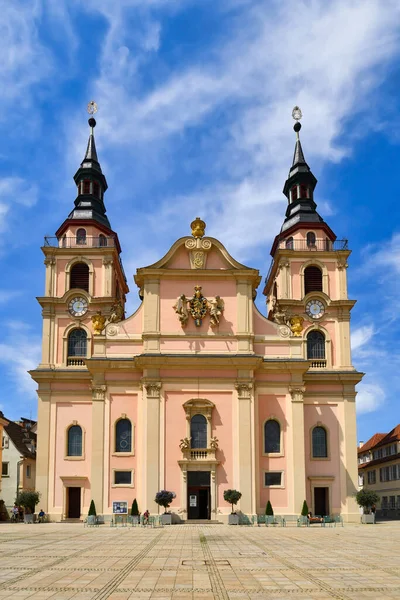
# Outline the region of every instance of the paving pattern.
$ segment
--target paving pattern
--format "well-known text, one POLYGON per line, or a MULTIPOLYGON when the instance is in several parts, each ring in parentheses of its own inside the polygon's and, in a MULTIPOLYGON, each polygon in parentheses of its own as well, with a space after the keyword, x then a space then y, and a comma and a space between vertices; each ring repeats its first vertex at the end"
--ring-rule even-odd
POLYGON ((28 598, 34 600, 119 600, 180 599, 213 600, 247 599, 251 600, 297 598, 301 600, 362 600, 367 598, 378 600, 400 599, 400 522, 373 525, 348 525, 336 528, 313 526, 309 528, 238 527, 219 525, 179 525, 162 528, 125 527, 111 528, 105 525, 95 528, 86 528, 79 524, 0 524, 0 599, 23 600, 28 598))

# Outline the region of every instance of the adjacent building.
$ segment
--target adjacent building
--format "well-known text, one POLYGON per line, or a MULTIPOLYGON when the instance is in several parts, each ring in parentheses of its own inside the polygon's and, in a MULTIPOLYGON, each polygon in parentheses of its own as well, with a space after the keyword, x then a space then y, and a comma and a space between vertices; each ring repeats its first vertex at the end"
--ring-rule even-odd
MULTIPOLYGON (((3 413, 0 410, 0 439, 3 440, 3 433, 4 427, 7 423, 8 422, 4 417, 3 413)), ((0 494, 2 490, 2 487, 3 467, 2 466, 2 471, 0 475, 0 494)), ((0 447, 0 461, 2 465, 3 442, 0 447)))
MULTIPOLYGON (((160 512, 153 498, 160 489, 176 492, 171 509, 182 521, 196 519, 226 520, 231 509, 224 499, 224 491, 232 487, 243 493, 238 508, 248 515, 263 513, 269 499, 276 514, 298 517, 305 498, 314 514, 341 513, 346 521, 360 519, 353 495, 357 488, 355 386, 363 377, 352 365, 350 350, 350 312, 355 303, 347 295, 348 242, 339 239, 317 211, 315 196, 316 179, 305 159, 299 137, 300 123, 296 121, 295 153, 283 191, 287 205, 283 224, 271 247, 272 260, 263 291, 268 298, 266 315, 261 313, 254 302, 261 280, 260 272, 235 260, 222 242, 206 234, 206 223, 197 216, 189 228, 177 221, 182 236, 152 265, 138 268, 133 281, 142 302, 134 314, 125 317, 125 303, 128 286, 120 257, 122 247, 106 213, 105 198, 107 183, 97 155, 94 134, 95 120, 91 116, 89 140, 85 156, 74 178, 77 193, 73 209, 52 238, 46 238, 43 247, 46 271, 44 295, 38 299, 43 314, 43 350, 41 364, 30 374, 38 384, 37 488, 42 494, 41 505, 52 519, 82 518, 93 498, 98 513, 111 518, 114 502, 137 500, 141 511, 160 512)), ((236 236, 243 235, 238 222, 236 236)))
POLYGON ((36 465, 36 432, 35 434, 36 423, 28 419, 22 419, 18 422, 8 421, 3 430, 2 439, 2 484, 1 497, 4 501, 7 508, 11 509, 14 504, 18 492, 23 491, 31 491, 35 490, 36 465))
POLYGON ((400 425, 398 425, 388 433, 376 433, 364 444, 359 447, 358 452, 358 466, 360 482, 363 487, 373 490, 379 495, 380 501, 377 507, 377 517, 381 516, 387 518, 400 518, 400 425))

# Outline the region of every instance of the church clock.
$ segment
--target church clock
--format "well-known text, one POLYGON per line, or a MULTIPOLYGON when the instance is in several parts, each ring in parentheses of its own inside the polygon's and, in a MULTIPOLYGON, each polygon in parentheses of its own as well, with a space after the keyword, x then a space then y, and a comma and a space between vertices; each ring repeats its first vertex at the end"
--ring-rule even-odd
POLYGON ((306 312, 311 318, 316 319, 322 317, 325 311, 325 309, 324 305, 320 300, 316 299, 311 299, 306 305, 306 312))
POLYGON ((85 297, 78 296, 73 298, 72 298, 68 305, 68 309, 71 315, 75 317, 81 317, 87 312, 88 308, 88 303, 85 297))

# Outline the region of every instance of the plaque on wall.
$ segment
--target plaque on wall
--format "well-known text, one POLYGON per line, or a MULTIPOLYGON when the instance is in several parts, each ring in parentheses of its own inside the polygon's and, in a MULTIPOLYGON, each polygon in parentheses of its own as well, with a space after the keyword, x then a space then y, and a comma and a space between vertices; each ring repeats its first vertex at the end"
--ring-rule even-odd
POLYGON ((197 505, 197 496, 195 495, 190 495, 190 499, 189 503, 190 507, 196 507, 197 505))
POLYGON ((128 514, 128 503, 124 501, 117 501, 113 502, 112 510, 113 514, 126 515, 128 514))

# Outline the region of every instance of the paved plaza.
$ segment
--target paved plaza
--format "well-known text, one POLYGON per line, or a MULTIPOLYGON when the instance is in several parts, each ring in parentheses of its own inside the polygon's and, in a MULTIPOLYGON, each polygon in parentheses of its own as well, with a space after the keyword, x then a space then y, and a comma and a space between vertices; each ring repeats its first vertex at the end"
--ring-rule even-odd
POLYGON ((400 522, 374 525, 351 525, 335 528, 315 526, 308 528, 239 527, 219 525, 184 525, 159 528, 126 527, 114 528, 104 525, 97 528, 86 528, 81 524, 0 524, 0 598, 22 600, 28 598, 36 600, 53 599, 119 600, 138 599, 227 599, 294 598, 319 600, 332 599, 384 599, 400 598, 400 522))

